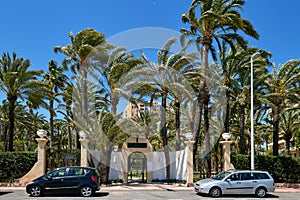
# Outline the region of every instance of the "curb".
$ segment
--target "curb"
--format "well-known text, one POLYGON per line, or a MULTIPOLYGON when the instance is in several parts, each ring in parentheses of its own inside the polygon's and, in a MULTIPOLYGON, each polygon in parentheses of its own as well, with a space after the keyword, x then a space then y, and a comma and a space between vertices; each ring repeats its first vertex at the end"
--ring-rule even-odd
MULTIPOLYGON (((148 184, 150 185, 144 184, 146 185, 121 185, 101 186, 100 188, 100 192, 103 191, 103 192, 108 191, 152 191, 194 191, 194 187, 190 187, 177 185, 157 184, 148 184)), ((294 188, 280 187, 276 187, 274 193, 300 193, 300 188, 294 188)), ((1 192, 2 191, 8 191, 21 190, 25 191, 27 187, 0 187, 1 192)))

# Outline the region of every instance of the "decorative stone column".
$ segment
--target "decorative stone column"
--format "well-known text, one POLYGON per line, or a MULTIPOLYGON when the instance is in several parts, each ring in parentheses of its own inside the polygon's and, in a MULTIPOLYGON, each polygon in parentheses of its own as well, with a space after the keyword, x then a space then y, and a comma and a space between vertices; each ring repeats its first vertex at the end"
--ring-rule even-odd
POLYGON ((192 141, 188 140, 190 141, 185 141, 186 147, 185 146, 186 158, 186 182, 188 187, 193 186, 194 182, 193 181, 193 146, 195 142, 196 141, 192 141))
POLYGON ((79 164, 83 167, 88 167, 88 146, 89 140, 87 139, 79 139, 79 140, 81 144, 81 164, 79 164))
POLYGON ((43 130, 39 130, 37 134, 41 137, 40 138, 36 138, 36 140, 38 143, 38 149, 37 147, 38 153, 38 159, 30 171, 18 180, 20 184, 25 184, 36 178, 45 174, 46 168, 46 143, 49 141, 43 137, 46 136, 47 132, 43 130))
POLYGON ((229 133, 223 133, 222 136, 224 140, 225 138, 225 141, 221 141, 220 144, 222 145, 223 157, 223 171, 230 170, 230 169, 234 169, 234 167, 231 163, 230 158, 230 146, 233 142, 232 141, 228 141, 229 138, 230 140, 231 134, 229 133))
POLYGON ((36 138, 36 140, 38 143, 38 156, 39 170, 38 170, 40 174, 41 175, 45 174, 46 166, 46 144, 48 141, 47 139, 41 138, 36 138))

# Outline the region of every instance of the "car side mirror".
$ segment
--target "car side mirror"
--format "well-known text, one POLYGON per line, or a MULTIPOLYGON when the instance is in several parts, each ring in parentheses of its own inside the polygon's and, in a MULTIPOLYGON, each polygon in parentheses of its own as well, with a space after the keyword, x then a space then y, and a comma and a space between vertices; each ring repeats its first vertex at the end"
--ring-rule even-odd
POLYGON ((225 180, 228 182, 230 182, 232 180, 229 178, 225 180))
POLYGON ((49 180, 52 180, 52 177, 51 176, 47 176, 48 181, 49 180))

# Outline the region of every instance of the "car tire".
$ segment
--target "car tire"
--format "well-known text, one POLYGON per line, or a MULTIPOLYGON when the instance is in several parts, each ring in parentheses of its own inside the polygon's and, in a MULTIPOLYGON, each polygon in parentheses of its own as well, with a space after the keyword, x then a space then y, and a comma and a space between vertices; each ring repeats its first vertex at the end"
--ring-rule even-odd
POLYGON ((260 187, 256 189, 255 194, 257 197, 261 198, 265 197, 267 192, 265 188, 264 187, 260 187))
POLYGON ((221 189, 217 187, 214 187, 210 189, 209 194, 211 197, 217 198, 221 196, 222 194, 222 193, 221 189))
POLYGON ((37 185, 34 185, 30 187, 29 192, 30 190, 30 195, 34 197, 38 197, 42 195, 42 188, 41 187, 37 185))
POLYGON ((85 197, 89 197, 93 195, 94 193, 94 192, 92 188, 93 187, 87 186, 83 186, 80 190, 80 192, 81 196, 85 197))

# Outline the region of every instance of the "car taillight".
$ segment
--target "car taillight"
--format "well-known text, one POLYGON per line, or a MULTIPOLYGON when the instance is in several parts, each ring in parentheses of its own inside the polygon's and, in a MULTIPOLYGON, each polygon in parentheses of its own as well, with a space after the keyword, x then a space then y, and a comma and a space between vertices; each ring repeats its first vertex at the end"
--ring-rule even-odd
POLYGON ((97 180, 97 176, 91 176, 92 181, 96 184, 98 184, 97 180))

